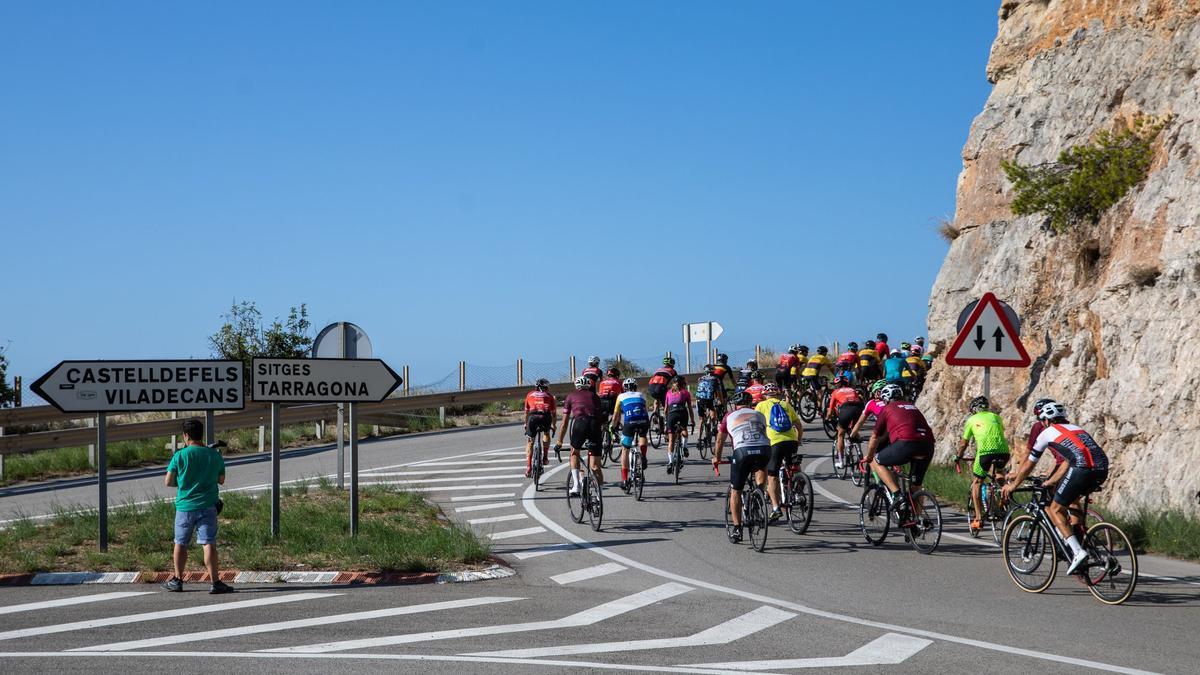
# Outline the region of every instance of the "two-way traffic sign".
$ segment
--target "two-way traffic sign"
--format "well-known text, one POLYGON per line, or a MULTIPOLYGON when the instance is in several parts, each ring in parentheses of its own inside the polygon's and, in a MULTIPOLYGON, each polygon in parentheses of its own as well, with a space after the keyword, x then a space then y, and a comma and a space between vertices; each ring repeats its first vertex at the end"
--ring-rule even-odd
POLYGON ((252 362, 252 400, 262 402, 318 403, 323 402, 373 402, 385 400, 402 382, 402 378, 380 359, 339 359, 331 358, 297 359, 257 358, 252 362))
POLYGON ((1003 305, 991 292, 984 294, 962 325, 960 331, 945 358, 948 365, 964 366, 1024 367, 1030 365, 1031 360, 1020 340, 1018 331, 1003 305))

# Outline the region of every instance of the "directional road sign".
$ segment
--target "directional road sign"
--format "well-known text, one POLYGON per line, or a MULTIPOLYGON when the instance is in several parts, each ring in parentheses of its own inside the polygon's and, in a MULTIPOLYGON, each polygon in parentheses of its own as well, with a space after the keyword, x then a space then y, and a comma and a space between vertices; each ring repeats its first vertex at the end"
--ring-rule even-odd
POLYGON ((252 365, 252 400, 260 402, 369 402, 382 401, 401 384, 402 378, 380 359, 289 359, 255 358, 252 365))
POLYGON ((1016 323, 1012 321, 1001 302, 992 293, 985 293, 964 322, 959 333, 945 358, 946 364, 960 366, 1024 367, 1030 365, 1031 360, 1020 340, 1016 323))
POLYGON ((241 410, 245 405, 243 392, 244 368, 240 361, 205 360, 129 361, 63 361, 31 385, 34 392, 64 413, 100 413, 146 411, 241 410))
POLYGON ((700 322, 696 323, 684 324, 683 329, 684 343, 696 342, 703 342, 711 340, 716 340, 723 332, 723 327, 717 322, 700 322))

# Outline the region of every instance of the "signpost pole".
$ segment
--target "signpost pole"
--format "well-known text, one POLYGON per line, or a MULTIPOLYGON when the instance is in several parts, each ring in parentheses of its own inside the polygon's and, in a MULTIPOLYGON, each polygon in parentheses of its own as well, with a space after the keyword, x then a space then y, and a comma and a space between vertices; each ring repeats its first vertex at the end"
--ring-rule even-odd
POLYGON ((205 442, 206 446, 211 447, 216 441, 215 418, 215 413, 211 410, 207 410, 205 413, 205 442))
POLYGON ((337 407, 337 450, 336 454, 337 474, 337 483, 339 490, 344 489, 344 443, 345 417, 344 404, 338 402, 337 407))
POLYGON ((350 524, 352 537, 357 537, 359 521, 359 463, 357 429, 357 405, 351 401, 349 405, 350 443, 350 524))
MULTIPOLYGON (((691 368, 690 345, 690 340, 685 341, 685 364, 684 372, 689 374, 692 372, 691 368)), ((690 335, 686 337, 690 338, 690 335)))
POLYGON ((106 428, 107 422, 105 413, 98 413, 96 420, 96 431, 97 435, 96 442, 98 478, 98 504, 99 526, 99 550, 105 553, 108 549, 107 474, 107 437, 106 428))
POLYGON ((706 345, 706 364, 715 362, 715 358, 713 355, 712 321, 708 322, 708 327, 706 345))
POLYGON ((990 401, 991 396, 990 392, 991 366, 984 366, 983 385, 983 396, 990 401))
POLYGON ((270 409, 271 427, 271 537, 278 538, 280 531, 280 477, 279 473, 280 465, 280 403, 271 403, 270 409))

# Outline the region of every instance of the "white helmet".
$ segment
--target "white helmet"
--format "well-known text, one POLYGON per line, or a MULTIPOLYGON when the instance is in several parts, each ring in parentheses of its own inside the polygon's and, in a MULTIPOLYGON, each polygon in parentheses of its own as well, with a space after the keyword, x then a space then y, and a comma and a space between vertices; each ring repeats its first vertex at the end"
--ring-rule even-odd
POLYGON ((581 376, 576 378, 574 382, 576 389, 584 389, 590 387, 590 379, 584 376, 581 376))
POLYGON ((887 384, 880 390, 880 398, 885 404, 895 400, 901 400, 904 396, 904 391, 898 384, 887 384))
POLYGON ((596 367, 600 365, 601 360, 599 356, 593 355, 588 357, 588 366, 596 367))
POLYGON ((1051 401, 1043 405, 1038 413, 1038 419, 1047 422, 1060 418, 1067 418, 1067 411, 1064 405, 1055 401, 1051 401))

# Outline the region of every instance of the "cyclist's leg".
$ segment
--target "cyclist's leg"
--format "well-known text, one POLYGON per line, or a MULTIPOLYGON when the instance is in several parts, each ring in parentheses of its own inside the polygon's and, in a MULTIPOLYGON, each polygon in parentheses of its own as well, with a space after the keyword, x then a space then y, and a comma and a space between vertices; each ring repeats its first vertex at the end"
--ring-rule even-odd
POLYGON ((784 441, 771 445, 768 461, 765 468, 768 496, 772 504, 773 510, 779 511, 781 500, 778 473, 780 467, 787 454, 787 445, 784 441))

